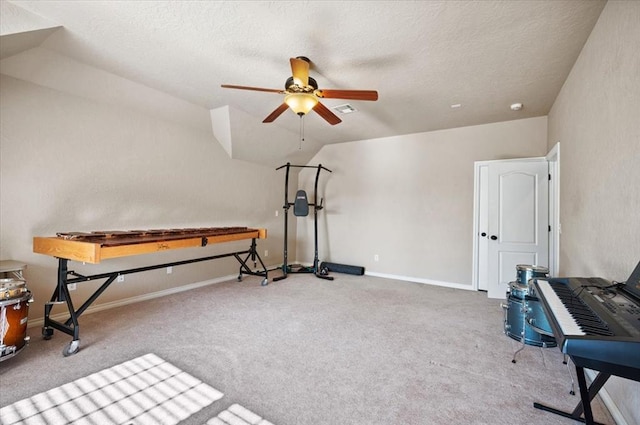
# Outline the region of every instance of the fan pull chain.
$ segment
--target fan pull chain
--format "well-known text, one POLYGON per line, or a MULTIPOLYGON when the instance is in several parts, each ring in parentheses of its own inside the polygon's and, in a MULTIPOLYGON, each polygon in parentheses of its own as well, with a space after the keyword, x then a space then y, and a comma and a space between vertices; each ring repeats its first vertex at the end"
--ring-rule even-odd
POLYGON ((304 142, 304 115, 301 115, 300 118, 300 135, 299 150, 301 150, 302 146, 302 142, 304 142))

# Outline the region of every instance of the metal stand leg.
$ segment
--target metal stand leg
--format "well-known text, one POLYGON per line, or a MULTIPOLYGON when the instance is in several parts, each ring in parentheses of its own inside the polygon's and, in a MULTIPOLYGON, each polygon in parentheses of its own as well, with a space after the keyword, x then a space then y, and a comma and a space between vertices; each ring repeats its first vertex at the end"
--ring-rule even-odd
POLYGON ((575 385, 571 371, 571 369, 568 363, 568 357, 565 353, 563 363, 566 365, 568 373, 570 378, 571 384, 571 388, 569 393, 572 395, 575 395, 575 385))
POLYGON ((525 305, 525 301, 523 298, 522 303, 522 307, 521 309, 523 324, 522 323, 521 338, 522 346, 515 352, 513 356, 512 363, 516 363, 516 358, 517 354, 523 350, 524 350, 526 342, 525 338, 526 322, 526 316, 527 308, 525 305))
MULTIPOLYGON (((73 340, 64 348, 63 355, 68 356, 76 353, 79 349, 79 324, 78 319, 115 280, 118 276, 158 269, 229 257, 234 256, 240 263, 239 280, 243 273, 263 277, 262 285, 266 286, 268 282, 268 271, 257 251, 256 238, 252 238, 251 248, 247 251, 236 252, 180 261, 144 267, 110 272, 88 276, 84 276, 68 269, 68 259, 59 259, 57 285, 49 302, 45 304, 44 324, 42 330, 43 338, 47 340, 51 338, 55 329, 72 336, 73 340), (90 281, 99 279, 106 279, 98 289, 78 308, 74 307, 68 288, 68 284, 90 281), (70 317, 64 323, 54 320, 50 317, 52 308, 57 304, 65 304, 70 317), (262 271, 254 271, 246 264, 251 259, 256 266, 258 261, 262 267, 262 271), (239 256, 246 255, 244 260, 239 256), (73 278, 69 279, 70 274, 73 278)), ((206 246, 206 238, 203 238, 203 246, 206 246)))
POLYGON ((583 367, 576 366, 576 373, 578 381, 581 399, 574 410, 570 413, 563 411, 538 403, 534 403, 534 408, 539 409, 591 425, 604 425, 594 421, 591 406, 591 401, 597 394, 611 375, 601 372, 597 375, 590 387, 587 387, 585 374, 583 367), (584 413, 584 418, 580 416, 584 413))
POLYGON ((59 258, 57 285, 49 303, 45 304, 45 315, 42 333, 44 339, 50 339, 53 334, 53 328, 71 335, 73 339, 63 350, 63 355, 68 356, 75 353, 79 348, 79 328, 78 317, 80 313, 76 312, 68 289, 68 260, 59 258), (51 310, 53 305, 66 303, 70 316, 64 324, 56 321, 50 318, 51 310))
POLYGON ((268 271, 266 267, 260 257, 257 251, 257 246, 255 238, 252 241, 250 248, 244 260, 236 253, 234 255, 237 260, 240 264, 239 274, 238 277, 238 281, 241 281, 243 273, 251 275, 264 276, 264 278, 261 283, 262 287, 268 285, 268 271), (257 265, 258 260, 263 270, 262 272, 254 272, 247 266, 247 262, 251 259, 254 264, 254 269, 257 265))
POLYGON ((284 203, 283 207, 284 211, 284 234, 283 263, 282 267, 283 275, 281 276, 277 276, 273 279, 274 283, 276 281, 282 280, 287 278, 288 270, 288 211, 291 205, 288 200, 288 190, 289 172, 291 164, 287 163, 286 165, 278 168, 275 170, 279 170, 281 168, 286 167, 285 181, 284 196, 284 203))

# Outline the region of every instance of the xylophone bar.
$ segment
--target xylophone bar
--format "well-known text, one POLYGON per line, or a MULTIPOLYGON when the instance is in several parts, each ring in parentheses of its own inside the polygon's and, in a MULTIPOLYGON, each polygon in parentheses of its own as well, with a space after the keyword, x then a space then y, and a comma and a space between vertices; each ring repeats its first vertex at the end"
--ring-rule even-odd
POLYGON ((236 227, 234 228, 180 229, 161 231, 103 232, 83 233, 76 232, 66 233, 59 233, 57 237, 33 237, 33 252, 74 261, 97 264, 106 259, 130 256, 184 248, 199 247, 219 243, 258 238, 266 239, 266 229, 253 229, 236 227))

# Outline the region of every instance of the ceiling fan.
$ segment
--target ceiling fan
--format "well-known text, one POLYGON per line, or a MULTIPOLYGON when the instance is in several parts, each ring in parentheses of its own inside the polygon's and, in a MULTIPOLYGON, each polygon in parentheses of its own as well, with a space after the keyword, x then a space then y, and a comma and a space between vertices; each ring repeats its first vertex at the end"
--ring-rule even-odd
POLYGON ((313 110, 330 124, 334 125, 340 123, 341 119, 320 102, 319 98, 375 101, 379 98, 377 91, 369 90, 319 89, 316 80, 309 76, 310 60, 302 55, 290 60, 292 75, 285 81, 285 90, 233 85, 222 85, 221 87, 226 88, 259 91, 285 94, 284 102, 263 120, 263 124, 272 122, 286 110, 290 108, 301 117, 313 110))

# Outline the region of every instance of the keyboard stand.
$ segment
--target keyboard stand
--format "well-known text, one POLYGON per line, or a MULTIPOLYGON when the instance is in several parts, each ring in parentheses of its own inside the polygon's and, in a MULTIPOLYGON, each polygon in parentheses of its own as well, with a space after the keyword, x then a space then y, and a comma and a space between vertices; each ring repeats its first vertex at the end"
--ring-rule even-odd
POLYGON ((565 417, 591 425, 605 425, 594 421, 591 406, 591 402, 611 375, 607 373, 599 372, 590 387, 587 387, 584 367, 576 366, 576 371, 581 399, 572 413, 570 413, 553 408, 534 402, 534 408, 540 409, 546 411, 565 417), (580 417, 584 411, 584 418, 580 417))

